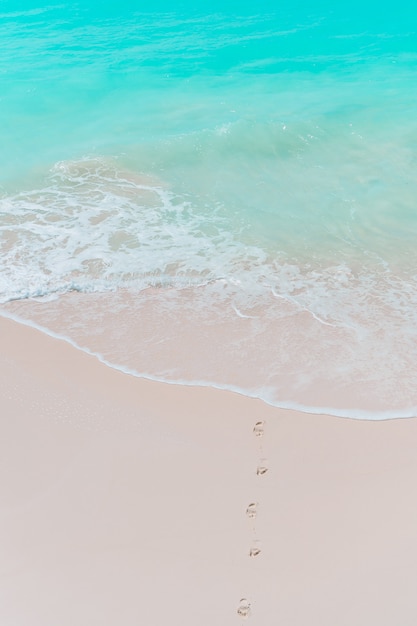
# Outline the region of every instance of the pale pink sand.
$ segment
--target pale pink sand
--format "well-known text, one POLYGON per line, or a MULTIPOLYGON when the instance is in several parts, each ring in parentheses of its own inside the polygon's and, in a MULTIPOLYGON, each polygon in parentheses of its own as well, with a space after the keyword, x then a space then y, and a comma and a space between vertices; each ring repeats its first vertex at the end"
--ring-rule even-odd
POLYGON ((417 617, 417 420, 361 422, 274 409, 261 402, 218 390, 167 385, 136 379, 110 369, 72 347, 32 329, 1 318, 0 395, 0 626, 226 626, 245 622, 236 612, 242 597, 251 602, 250 624, 268 626, 416 626, 417 617), (265 420, 264 437, 256 438, 251 430, 257 420, 265 420), (246 515, 246 507, 257 501, 257 517, 252 521, 246 515), (255 470, 262 456, 269 472, 258 477, 255 470), (248 557, 250 547, 261 547, 258 557, 248 557))

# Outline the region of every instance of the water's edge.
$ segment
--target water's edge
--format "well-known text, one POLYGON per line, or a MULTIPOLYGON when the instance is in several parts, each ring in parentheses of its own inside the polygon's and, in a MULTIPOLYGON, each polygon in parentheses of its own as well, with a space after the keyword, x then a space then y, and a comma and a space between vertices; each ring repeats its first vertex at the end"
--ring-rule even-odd
POLYGON ((160 383, 193 387, 206 387, 234 393, 250 398, 257 399, 275 408, 315 415, 327 415, 339 418, 368 421, 382 421, 402 419, 409 419, 417 417, 417 408, 403 411, 370 411, 350 409, 346 411, 329 407, 314 407, 293 403, 278 403, 269 401, 259 395, 248 392, 237 387, 216 384, 203 381, 190 382, 181 380, 173 381, 158 377, 140 373, 132 369, 112 363, 106 359, 100 354, 79 345, 69 337, 55 332, 30 320, 26 320, 18 316, 0 309, 0 317, 34 329, 50 337, 66 343, 78 350, 95 358, 105 366, 127 375, 142 379, 160 383))

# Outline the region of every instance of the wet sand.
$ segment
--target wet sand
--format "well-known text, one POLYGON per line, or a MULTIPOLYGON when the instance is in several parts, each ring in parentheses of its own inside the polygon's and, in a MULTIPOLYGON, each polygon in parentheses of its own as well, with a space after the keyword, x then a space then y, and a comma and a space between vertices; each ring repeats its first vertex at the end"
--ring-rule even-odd
POLYGON ((368 422, 275 409, 257 400, 214 389, 176 386, 138 379, 111 369, 65 343, 9 320, 0 319, 1 348, 0 361, 0 624, 7 626, 196 626, 231 625, 246 622, 258 625, 285 624, 293 626, 414 626, 417 619, 417 419, 368 422))

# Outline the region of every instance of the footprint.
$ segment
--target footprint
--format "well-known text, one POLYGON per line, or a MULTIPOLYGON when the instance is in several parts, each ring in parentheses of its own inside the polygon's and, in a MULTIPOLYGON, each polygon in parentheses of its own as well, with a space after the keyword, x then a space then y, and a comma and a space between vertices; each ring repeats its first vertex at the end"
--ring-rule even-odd
POLYGON ((253 557, 257 557, 261 552, 261 549, 257 547, 252 547, 249 552, 249 556, 253 558, 253 557))
POLYGON ((267 473, 268 472, 268 468, 264 465, 260 465, 257 467, 256 474, 259 476, 261 476, 267 473))
POLYGON ((246 598, 242 598, 240 601, 239 606, 237 610, 238 615, 241 617, 246 619, 250 615, 251 611, 251 605, 246 598))
POLYGON ((264 426, 265 422, 263 421, 257 421, 253 429, 253 432, 256 437, 262 437, 264 433, 264 426))
POLYGON ((251 519, 253 519, 256 517, 257 511, 257 503, 253 502, 249 504, 246 510, 246 512, 247 516, 251 519))

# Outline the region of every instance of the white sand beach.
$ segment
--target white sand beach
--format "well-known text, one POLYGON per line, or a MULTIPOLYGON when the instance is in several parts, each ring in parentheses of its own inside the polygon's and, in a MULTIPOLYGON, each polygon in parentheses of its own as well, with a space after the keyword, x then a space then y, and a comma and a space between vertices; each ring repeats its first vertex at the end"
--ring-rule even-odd
POLYGON ((417 419, 369 422, 277 410, 259 401, 223 391, 150 382, 117 372, 63 342, 6 319, 0 319, 0 625, 5 626, 229 626, 245 622, 261 626, 414 626, 417 621, 417 419), (252 431, 258 421, 258 436, 252 431))

